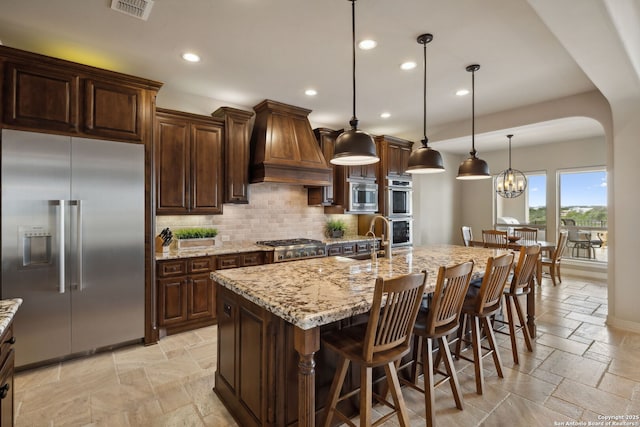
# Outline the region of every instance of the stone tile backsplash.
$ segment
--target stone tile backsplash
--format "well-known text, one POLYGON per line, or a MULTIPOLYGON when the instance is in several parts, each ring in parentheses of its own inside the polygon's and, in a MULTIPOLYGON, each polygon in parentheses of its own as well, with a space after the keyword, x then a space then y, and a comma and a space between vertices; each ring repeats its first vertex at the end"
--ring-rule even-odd
POLYGON ((261 240, 300 238, 324 239, 324 225, 328 219, 339 218, 343 219, 347 225, 346 235, 357 235, 357 215, 325 215, 322 207, 307 206, 307 189, 302 186, 276 183, 261 183, 249 185, 249 204, 224 204, 222 215, 210 215, 156 216, 156 228, 157 234, 167 226, 173 230, 188 227, 214 227, 218 229, 217 244, 223 244, 227 241, 232 242, 253 242, 261 240))

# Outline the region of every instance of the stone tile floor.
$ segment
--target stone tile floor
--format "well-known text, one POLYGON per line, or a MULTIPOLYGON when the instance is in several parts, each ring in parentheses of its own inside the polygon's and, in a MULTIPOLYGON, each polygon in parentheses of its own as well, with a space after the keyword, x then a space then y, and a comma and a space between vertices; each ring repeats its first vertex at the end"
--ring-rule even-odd
MULTIPOLYGON (((554 288, 547 277, 536 291, 539 334, 532 353, 524 351, 524 341, 519 342, 521 365, 513 365, 508 337, 498 335, 504 367, 504 378, 498 378, 490 359, 485 359, 486 392, 481 396, 476 394, 472 365, 464 360, 456 361, 463 393, 465 410, 457 411, 447 384, 438 389, 436 398, 437 426, 530 426, 586 425, 603 420, 603 416, 627 417, 619 425, 640 425, 640 334, 611 329, 604 324, 607 311, 606 284, 566 277, 562 284, 554 288)), ((16 426, 232 426, 236 424, 212 391, 216 357, 216 326, 164 338, 156 345, 147 347, 135 346, 17 374, 15 381, 16 426)), ((423 395, 411 389, 403 389, 413 426, 425 426, 423 395)), ((396 418, 384 424, 390 426, 398 425, 396 418)))

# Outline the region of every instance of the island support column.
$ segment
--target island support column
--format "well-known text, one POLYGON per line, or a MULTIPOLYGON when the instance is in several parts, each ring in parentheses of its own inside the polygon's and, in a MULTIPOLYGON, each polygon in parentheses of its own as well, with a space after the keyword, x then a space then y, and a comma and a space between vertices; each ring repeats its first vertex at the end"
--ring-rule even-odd
POLYGON ((314 354, 320 349, 320 338, 319 327, 306 330, 295 327, 294 332, 294 346, 299 355, 298 372, 298 427, 315 427, 315 367, 314 354))

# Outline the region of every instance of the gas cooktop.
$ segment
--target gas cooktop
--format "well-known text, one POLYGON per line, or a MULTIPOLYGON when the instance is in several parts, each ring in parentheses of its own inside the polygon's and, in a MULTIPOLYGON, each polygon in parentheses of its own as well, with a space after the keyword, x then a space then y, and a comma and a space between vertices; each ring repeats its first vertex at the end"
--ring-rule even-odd
POLYGON ((263 245, 275 247, 286 246, 302 245, 317 244, 324 245, 322 241, 317 240, 302 238, 294 238, 292 239, 270 240, 255 242, 259 245, 263 245))
POLYGON ((255 242, 259 245, 274 247, 274 262, 288 261, 320 257, 326 256, 326 245, 322 241, 303 238, 296 238, 292 239, 270 240, 255 242))

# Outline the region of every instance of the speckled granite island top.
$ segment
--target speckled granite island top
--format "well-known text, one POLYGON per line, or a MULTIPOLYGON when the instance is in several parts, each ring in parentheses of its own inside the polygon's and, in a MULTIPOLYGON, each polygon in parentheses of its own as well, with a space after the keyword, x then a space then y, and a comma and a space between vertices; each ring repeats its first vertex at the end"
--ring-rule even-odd
POLYGON ((427 288, 429 292, 434 290, 439 266, 459 263, 474 259, 474 275, 483 274, 487 258, 503 252, 499 250, 449 245, 436 245, 394 250, 392 260, 380 258, 374 263, 370 260, 357 260, 341 257, 328 257, 217 271, 211 273, 211 277, 223 286, 264 308, 301 329, 309 329, 366 312, 370 309, 376 277, 386 278, 424 270, 428 271, 427 288))
POLYGON ((19 307, 22 303, 22 299, 18 298, 12 299, 6 299, 0 300, 0 335, 2 335, 10 323, 13 319, 19 307))

